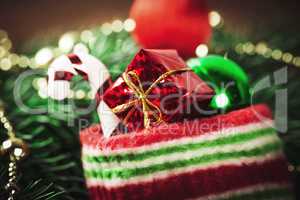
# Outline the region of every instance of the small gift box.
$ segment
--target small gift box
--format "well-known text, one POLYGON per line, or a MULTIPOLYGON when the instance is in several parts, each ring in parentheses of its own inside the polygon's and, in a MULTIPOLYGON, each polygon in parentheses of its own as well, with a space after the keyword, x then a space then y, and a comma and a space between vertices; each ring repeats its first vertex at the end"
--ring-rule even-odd
POLYGON ((82 146, 82 157, 85 176, 91 199, 96 200, 159 200, 208 199, 212 200, 219 199, 292 199, 291 189, 287 167, 287 163, 281 148, 281 142, 275 131, 270 111, 266 105, 257 105, 221 115, 181 122, 162 124, 158 126, 127 134, 117 134, 105 139, 100 125, 96 125, 82 131, 80 135, 82 146))
POLYGON ((125 71, 122 76, 118 78, 110 88, 106 90, 104 94, 99 96, 99 103, 98 110, 100 121, 104 135, 109 136, 118 128, 122 127, 128 132, 140 130, 164 122, 168 123, 178 121, 185 119, 190 119, 198 117, 204 114, 207 109, 214 92, 211 88, 186 66, 185 62, 180 58, 175 50, 156 50, 142 49, 134 58, 125 71))

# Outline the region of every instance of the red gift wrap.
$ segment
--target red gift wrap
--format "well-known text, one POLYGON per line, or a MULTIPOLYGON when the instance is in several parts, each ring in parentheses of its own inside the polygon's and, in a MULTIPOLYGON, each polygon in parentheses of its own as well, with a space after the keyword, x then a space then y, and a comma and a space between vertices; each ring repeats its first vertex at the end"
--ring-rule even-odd
MULTIPOLYGON (((185 62, 180 58, 175 50, 158 50, 142 49, 137 54, 127 68, 123 75, 117 79, 111 87, 107 89, 99 101, 103 101, 110 108, 120 121, 121 126, 126 128, 127 131, 139 130, 145 128, 145 118, 149 118, 147 123, 152 126, 158 122, 173 122, 198 117, 204 114, 207 109, 214 92, 211 88, 186 66, 185 62)), ((104 117, 108 118, 111 116, 107 112, 102 115, 100 111, 100 122, 104 117)))

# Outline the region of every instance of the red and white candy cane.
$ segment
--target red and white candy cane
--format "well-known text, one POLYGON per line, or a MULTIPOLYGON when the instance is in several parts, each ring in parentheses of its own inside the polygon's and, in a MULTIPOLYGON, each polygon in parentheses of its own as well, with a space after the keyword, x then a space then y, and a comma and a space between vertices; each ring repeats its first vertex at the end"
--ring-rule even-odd
POLYGON ((104 91, 104 87, 108 87, 109 83, 111 82, 109 73, 105 65, 96 58, 88 54, 84 53, 78 53, 74 54, 63 55, 57 58, 53 61, 49 67, 48 72, 48 96, 55 99, 60 100, 64 99, 70 96, 71 91, 70 86, 70 81, 74 75, 79 75, 89 82, 91 89, 92 95, 95 96, 99 89, 104 91))

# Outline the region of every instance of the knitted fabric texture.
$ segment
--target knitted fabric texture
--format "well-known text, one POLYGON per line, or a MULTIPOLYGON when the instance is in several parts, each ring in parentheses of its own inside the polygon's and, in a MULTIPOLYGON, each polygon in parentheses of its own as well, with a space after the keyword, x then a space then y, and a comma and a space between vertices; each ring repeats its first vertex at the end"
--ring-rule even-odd
POLYGON ((274 129, 270 110, 264 105, 257 105, 213 117, 165 125, 138 132, 113 136, 106 138, 102 137, 100 126, 96 125, 82 131, 80 135, 82 146, 82 159, 86 181, 92 200, 157 200, 208 199, 213 200, 218 199, 293 199, 286 160, 282 152, 281 143, 274 129))

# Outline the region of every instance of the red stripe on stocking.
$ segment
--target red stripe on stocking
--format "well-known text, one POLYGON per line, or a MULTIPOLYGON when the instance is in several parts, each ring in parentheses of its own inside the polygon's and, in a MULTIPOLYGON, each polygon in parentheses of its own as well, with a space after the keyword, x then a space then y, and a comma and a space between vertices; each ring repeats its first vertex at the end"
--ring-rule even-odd
POLYGON ((226 192, 226 191, 235 190, 246 187, 259 184, 274 183, 285 183, 289 182, 289 177, 285 160, 280 158, 279 159, 259 164, 255 163, 250 165, 235 166, 237 165, 224 166, 182 174, 159 180, 154 180, 150 182, 134 184, 110 189, 101 186, 88 188, 92 199, 97 200, 157 200, 164 200, 169 199, 176 200, 180 200, 205 196, 212 194, 218 194, 226 192))

